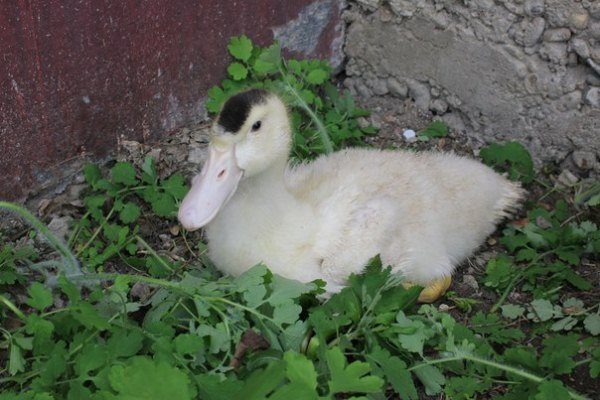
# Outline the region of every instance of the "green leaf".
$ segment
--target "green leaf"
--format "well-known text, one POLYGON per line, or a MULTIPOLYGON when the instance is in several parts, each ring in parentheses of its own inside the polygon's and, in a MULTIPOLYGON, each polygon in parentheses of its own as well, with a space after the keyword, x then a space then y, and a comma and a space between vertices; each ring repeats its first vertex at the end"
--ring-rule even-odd
POLYGON ((442 387, 445 383, 445 379, 444 375, 440 372, 438 368, 430 365, 425 365, 414 370, 415 374, 425 387, 425 391, 427 395, 432 396, 438 394, 442 391, 442 387))
POLYGON ((189 334, 179 334, 175 339, 175 348, 178 353, 182 355, 190 354, 194 354, 198 352, 204 347, 203 342, 201 338, 195 335, 189 334))
POLYGON ((508 304, 501 307, 503 316, 510 319, 516 319, 524 315, 525 310, 524 308, 518 305, 517 305, 508 304))
POLYGON ((153 157, 149 156, 146 156, 142 165, 140 169, 144 172, 142 179, 147 183, 152 184, 156 182, 157 177, 157 173, 153 157))
POLYGON ((227 69, 228 72, 234 80, 239 81, 245 79, 248 75, 248 71, 246 67, 240 63, 235 62, 231 64, 230 64, 228 68, 227 69))
POLYGON ((405 362, 399 358, 391 355, 387 350, 377 347, 368 354, 368 358, 373 359, 384 373, 386 380, 390 382, 395 392, 400 395, 401 399, 406 400, 417 400, 419 397, 410 373, 405 362))
POLYGON ((325 357, 330 373, 329 387, 332 394, 349 392, 368 393, 374 393, 380 391, 384 383, 382 379, 376 376, 367 375, 371 369, 368 363, 357 361, 347 365, 346 359, 338 346, 325 351, 325 357))
POLYGON ((307 80, 310 84, 317 85, 323 84, 329 78, 329 74, 326 70, 318 68, 311 71, 310 72, 307 76, 307 80))
POLYGON ((439 138, 444 137, 448 135, 448 128, 446 124, 441 121, 437 120, 432 122, 423 130, 418 133, 419 136, 426 137, 430 139, 433 138, 439 138))
POLYGON ((136 177, 136 172, 134 168, 130 163, 126 162, 117 162, 111 169, 110 171, 113 183, 120 183, 126 186, 133 186, 139 183, 136 177))
POLYGON ((53 304, 53 300, 51 291, 38 282, 34 282, 28 289, 27 291, 30 297, 27 301, 27 304, 36 309, 42 311, 46 308, 53 304))
POLYGON ((304 355, 292 351, 288 351, 284 354, 283 358, 286 363, 286 377, 292 382, 301 384, 311 389, 315 389, 317 386, 317 374, 312 362, 307 359, 304 355))
POLYGON ((423 322, 406 317, 402 311, 399 311, 396 317, 396 327, 400 328, 399 331, 405 333, 399 333, 398 339, 403 348, 411 352, 422 354, 425 341, 429 336, 426 328, 423 322))
POLYGON ((554 307, 548 300, 542 299, 538 299, 531 302, 532 308, 539 319, 543 322, 551 319, 558 315, 556 313, 560 311, 554 307))
POLYGON ((525 183, 530 183, 533 179, 533 162, 530 154, 526 148, 516 141, 511 141, 504 144, 492 144, 481 149, 480 155, 486 164, 494 167, 499 170, 507 170, 510 178, 514 180, 519 180, 525 183))
POLYGON ((584 325, 587 331, 591 334, 595 336, 599 335, 600 333, 600 315, 596 314, 589 314, 584 320, 584 325))
POLYGON ((189 188, 185 184, 184 177, 180 174, 175 174, 162 182, 162 186, 165 192, 169 194, 178 200, 182 200, 188 192, 189 188))
POLYGON ((128 224, 133 222, 137 220, 141 213, 140 209, 135 203, 129 202, 124 205, 119 214, 119 218, 123 223, 128 224))
POLYGON ((229 46, 228 44, 228 49, 231 55, 235 57, 236 59, 244 61, 248 61, 252 54, 253 46, 252 42, 246 35, 242 35, 238 37, 232 37, 229 46))
POLYGON ((133 357, 124 365, 116 365, 111 368, 108 374, 108 378, 112 387, 118 394, 114 399, 123 400, 162 400, 166 399, 175 400, 190 400, 194 398, 194 393, 187 375, 178 369, 160 361, 154 361, 145 357, 133 357))
POLYGON ((95 186, 95 185, 102 177, 101 171, 98 165, 94 164, 87 164, 84 168, 83 170, 84 176, 87 182, 93 187, 95 186))
POLYGON ((459 377, 453 377, 447 380, 444 390, 449 399, 458 400, 462 399, 467 400, 479 398, 475 395, 489 387, 490 386, 485 384, 479 379, 467 376, 461 376, 459 377))
POLYGON ((10 375, 15 375, 19 372, 25 371, 25 360, 22 354, 21 348, 15 344, 10 345, 10 351, 8 363, 8 370, 10 375))
POLYGON ((578 336, 573 334, 568 335, 559 335, 548 338, 543 341, 544 347, 540 360, 539 365, 548 368, 557 374, 565 374, 571 372, 575 365, 572 357, 576 355, 579 349, 579 346, 577 342, 578 336))
POLYGON ((156 197, 151 201, 151 206, 153 211, 160 217, 167 217, 175 215, 177 208, 176 204, 172 196, 166 193, 156 193, 156 197))
POLYGON ((572 329, 578 322, 578 320, 577 319, 570 316, 561 319, 552 324, 551 329, 553 331, 559 331, 563 330, 568 331, 572 329))
POLYGON ((213 87, 209 89, 207 93, 208 95, 208 99, 206 103, 206 107, 208 111, 212 113, 216 113, 220 111, 221 106, 227 97, 225 93, 221 88, 217 86, 213 86, 213 87))
POLYGON ((236 399, 258 400, 267 399, 267 395, 273 391, 277 387, 281 384, 285 376, 286 371, 281 361, 271 363, 263 370, 255 370, 245 381, 243 388, 239 391, 239 395, 236 399))
POLYGON ((600 374, 600 347, 597 347, 592 353, 593 358, 590 364, 590 368, 589 373, 591 378, 597 378, 600 374))
POLYGON ((94 307, 90 304, 86 302, 81 302, 78 306, 76 310, 71 314, 75 319, 85 326, 89 328, 94 328, 100 330, 105 330, 110 326, 106 318, 102 317, 94 307))
POLYGON ((551 380, 542 382, 538 387, 538 391, 534 398, 536 400, 548 400, 567 399, 571 398, 569 391, 565 387, 561 381, 555 380, 551 380))
POLYGON ((256 73, 261 74, 269 74, 278 72, 281 62, 281 47, 276 43, 264 49, 263 49, 253 65, 253 69, 256 73))

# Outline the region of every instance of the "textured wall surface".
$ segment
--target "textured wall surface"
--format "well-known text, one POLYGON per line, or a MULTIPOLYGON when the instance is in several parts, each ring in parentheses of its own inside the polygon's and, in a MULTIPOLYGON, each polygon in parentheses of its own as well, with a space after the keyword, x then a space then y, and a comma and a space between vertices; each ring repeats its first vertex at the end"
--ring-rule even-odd
POLYGON ((598 167, 597 156, 600 151, 600 1, 583 0, 355 0, 345 17, 349 24, 346 45, 348 60, 346 85, 353 91, 363 96, 391 93, 399 97, 412 97, 420 108, 432 111, 457 129, 484 140, 516 139, 525 143, 538 159, 562 160, 571 155, 582 169, 598 167))
POLYGON ((222 79, 229 59, 226 53, 226 44, 231 36, 244 33, 260 44, 269 44, 276 36, 288 50, 304 55, 330 58, 340 63, 343 25, 339 17, 342 2, 338 0, 268 0, 222 1, 200 0, 15 0, 0 3, 0 199, 18 199, 26 195, 30 187, 38 186, 60 173, 61 163, 85 153, 101 156, 114 148, 121 139, 152 140, 201 117, 205 113, 201 101, 209 87, 222 79))

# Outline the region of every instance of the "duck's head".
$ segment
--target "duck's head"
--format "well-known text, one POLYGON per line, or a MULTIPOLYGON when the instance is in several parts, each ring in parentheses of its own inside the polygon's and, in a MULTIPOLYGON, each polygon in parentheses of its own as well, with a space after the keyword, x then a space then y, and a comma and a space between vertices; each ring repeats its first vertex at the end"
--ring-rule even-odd
POLYGON ((254 176, 287 159, 291 142, 291 136, 287 110, 284 104, 275 94, 259 89, 252 89, 234 95, 225 102, 212 128, 213 136, 209 146, 209 156, 199 175, 193 178, 191 189, 182 202, 178 214, 179 221, 188 230, 198 229, 209 223, 233 195, 237 188, 240 180, 254 176))

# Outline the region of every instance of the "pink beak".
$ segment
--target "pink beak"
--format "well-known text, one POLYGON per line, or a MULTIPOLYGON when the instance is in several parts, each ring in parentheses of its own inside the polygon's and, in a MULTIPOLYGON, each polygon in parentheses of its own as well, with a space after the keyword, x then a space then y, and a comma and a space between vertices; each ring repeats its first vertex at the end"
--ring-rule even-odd
POLYGON ((235 156, 235 145, 230 145, 223 148, 212 143, 209 148, 209 156, 200 173, 193 178, 191 189, 183 200, 178 213, 178 218, 183 227, 190 231, 196 230, 210 223, 235 192, 239 182, 243 175, 243 171, 238 167, 235 156))

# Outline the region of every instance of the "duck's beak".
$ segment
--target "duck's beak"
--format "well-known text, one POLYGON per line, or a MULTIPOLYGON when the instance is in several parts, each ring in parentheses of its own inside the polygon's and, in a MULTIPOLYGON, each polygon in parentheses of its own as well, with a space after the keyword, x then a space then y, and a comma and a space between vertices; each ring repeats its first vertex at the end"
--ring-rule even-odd
POLYGON ((243 170, 238 167, 235 155, 235 144, 213 141, 209 148, 209 156, 200 173, 192 181, 191 189, 183 200, 178 213, 178 219, 184 228, 191 231, 201 228, 213 220, 219 211, 233 195, 243 174, 243 170))

